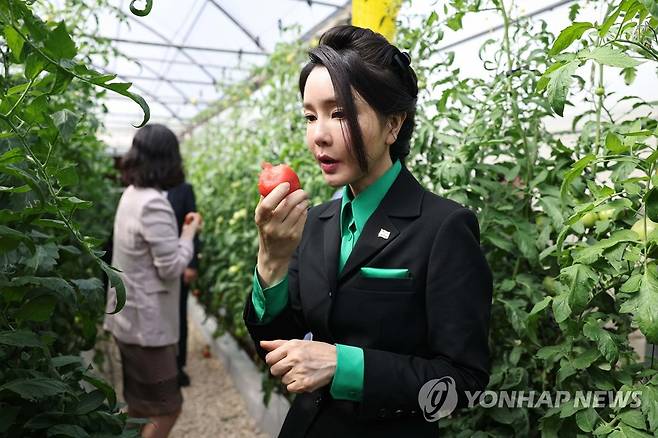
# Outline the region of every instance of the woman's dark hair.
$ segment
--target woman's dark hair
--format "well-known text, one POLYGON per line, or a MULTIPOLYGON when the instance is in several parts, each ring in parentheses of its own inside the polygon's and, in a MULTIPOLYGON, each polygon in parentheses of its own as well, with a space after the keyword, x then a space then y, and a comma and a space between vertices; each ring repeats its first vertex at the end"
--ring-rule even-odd
POLYGON ((132 184, 138 187, 150 187, 167 190, 180 184, 185 181, 178 139, 172 131, 163 125, 157 124, 150 124, 138 130, 133 139, 132 147, 124 156, 121 163, 122 179, 126 185, 132 184))
POLYGON ((353 152, 362 170, 368 170, 362 134, 358 124, 356 108, 353 97, 352 90, 356 91, 380 116, 386 117, 391 115, 406 113, 406 117, 398 134, 397 140, 390 146, 390 156, 393 161, 400 159, 403 163, 410 150, 410 140, 413 132, 418 90, 416 74, 410 66, 410 57, 388 42, 383 36, 368 29, 347 25, 340 25, 332 28, 322 35, 318 46, 309 51, 310 62, 304 66, 300 74, 299 83, 300 92, 303 98, 305 85, 311 71, 318 66, 326 66, 332 81, 338 105, 343 109, 353 152))

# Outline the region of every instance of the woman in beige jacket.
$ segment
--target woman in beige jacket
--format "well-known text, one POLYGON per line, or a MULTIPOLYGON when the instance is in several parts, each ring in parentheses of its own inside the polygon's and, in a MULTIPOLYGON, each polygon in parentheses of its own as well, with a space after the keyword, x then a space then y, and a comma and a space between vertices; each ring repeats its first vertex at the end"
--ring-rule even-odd
MULTIPOLYGON (((177 378, 176 351, 179 334, 179 313, 180 277, 193 256, 193 239, 201 225, 202 219, 198 213, 189 213, 179 237, 175 216, 165 191, 185 181, 178 141, 174 133, 162 125, 151 124, 136 132, 131 148, 122 161, 122 177, 128 185, 122 196, 115 216, 112 265, 119 269, 126 289, 126 303, 121 311, 113 315, 106 315, 104 328, 112 333, 120 349, 124 381, 124 397, 127 403, 130 417, 147 417, 151 421, 142 430, 143 437, 167 437, 181 410, 182 398, 177 378)), ((116 306, 116 293, 111 287, 108 294, 107 312, 111 312, 116 306)))

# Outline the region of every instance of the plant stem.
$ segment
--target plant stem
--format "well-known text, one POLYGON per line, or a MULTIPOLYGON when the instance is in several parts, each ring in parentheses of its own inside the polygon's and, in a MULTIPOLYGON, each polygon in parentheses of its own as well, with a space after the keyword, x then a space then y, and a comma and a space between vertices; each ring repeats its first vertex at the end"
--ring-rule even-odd
MULTIPOLYGON (((600 151, 601 145, 601 116, 603 105, 604 95, 602 94, 598 96, 596 107, 596 129, 595 152, 595 156, 599 157, 598 156, 600 151)), ((598 64, 599 74, 597 88, 603 87, 603 80, 604 76, 603 71, 603 64, 598 64)), ((596 176, 596 168, 594 174, 596 176)))
MULTIPOLYGON (((532 177, 532 165, 534 161, 531 156, 526 134, 519 117, 519 108, 516 99, 516 93, 514 92, 511 75, 506 74, 506 80, 514 122, 520 134, 522 139, 526 164, 525 186, 528 191, 532 177)), ((500 5, 499 9, 503 17, 504 25, 504 35, 503 46, 507 61, 507 72, 511 72, 513 68, 513 63, 511 50, 509 33, 510 25, 510 19, 503 0, 500 0, 500 5)), ((525 207, 529 206, 529 202, 525 202, 525 207)))
MULTIPOLYGON (((643 254, 644 256, 643 259, 644 270, 643 275, 647 269, 647 265, 648 251, 649 241, 647 231, 647 206, 645 201, 643 216, 644 239, 643 254)), ((650 164, 649 171, 649 177, 647 185, 647 193, 649 193, 652 188, 652 176, 654 172, 655 162, 650 164)))
POLYGON ((22 102, 25 98, 34 84, 35 78, 32 78, 29 82, 27 86, 19 98, 12 107, 6 115, 4 115, 5 118, 9 119, 16 109, 22 102))
POLYGON ((2 53, 2 57, 4 68, 5 73, 4 75, 5 81, 3 81, 3 94, 6 94, 7 89, 8 91, 8 86, 7 81, 10 76, 9 68, 9 60, 8 58, 9 50, 8 47, 6 51, 2 50, 0 50, 1 55, 2 53))

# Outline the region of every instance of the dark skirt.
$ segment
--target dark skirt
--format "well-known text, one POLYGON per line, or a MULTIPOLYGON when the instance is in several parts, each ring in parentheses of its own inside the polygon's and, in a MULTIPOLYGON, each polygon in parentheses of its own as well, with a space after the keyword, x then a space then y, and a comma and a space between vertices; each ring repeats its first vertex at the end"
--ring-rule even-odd
POLYGON ((123 374, 124 398, 133 414, 145 417, 162 416, 173 414, 181 409, 183 400, 178 381, 177 358, 177 348, 176 344, 160 347, 143 347, 138 345, 128 344, 116 340, 120 351, 123 374))

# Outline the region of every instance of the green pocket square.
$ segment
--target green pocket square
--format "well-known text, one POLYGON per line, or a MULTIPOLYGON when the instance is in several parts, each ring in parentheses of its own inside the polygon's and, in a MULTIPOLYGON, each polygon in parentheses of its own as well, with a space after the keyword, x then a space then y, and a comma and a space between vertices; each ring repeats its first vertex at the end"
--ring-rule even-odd
POLYGON ((405 268, 378 268, 362 267, 360 270, 362 276, 366 278, 383 278, 388 279, 405 278, 409 278, 409 270, 405 268))

